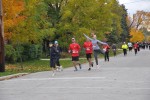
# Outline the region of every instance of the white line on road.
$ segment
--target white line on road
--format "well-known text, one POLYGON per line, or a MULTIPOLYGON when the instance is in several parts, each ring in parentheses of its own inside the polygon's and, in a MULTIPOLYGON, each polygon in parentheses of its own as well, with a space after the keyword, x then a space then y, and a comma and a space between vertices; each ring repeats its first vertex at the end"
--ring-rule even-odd
POLYGON ((85 79, 105 79, 105 77, 64 77, 62 78, 37 78, 23 79, 18 79, 21 80, 72 80, 85 79))
POLYGON ((150 88, 143 88, 141 87, 142 88, 138 87, 140 88, 136 87, 138 88, 131 87, 133 88, 127 87, 122 88, 120 87, 40 87, 38 88, 43 88, 56 89, 110 89, 117 90, 115 89, 124 90, 150 90, 150 88))

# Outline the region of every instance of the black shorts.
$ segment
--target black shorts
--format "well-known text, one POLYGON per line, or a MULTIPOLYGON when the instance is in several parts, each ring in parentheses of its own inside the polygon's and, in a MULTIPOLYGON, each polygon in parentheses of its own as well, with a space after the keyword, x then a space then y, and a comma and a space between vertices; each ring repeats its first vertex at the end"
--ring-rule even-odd
POLYGON ((79 56, 75 56, 77 57, 72 57, 72 61, 79 61, 79 56))
POLYGON ((56 63, 57 59, 50 59, 50 67, 52 68, 56 68, 56 63))
POLYGON ((87 54, 86 55, 87 60, 90 58, 92 58, 91 53, 87 54))

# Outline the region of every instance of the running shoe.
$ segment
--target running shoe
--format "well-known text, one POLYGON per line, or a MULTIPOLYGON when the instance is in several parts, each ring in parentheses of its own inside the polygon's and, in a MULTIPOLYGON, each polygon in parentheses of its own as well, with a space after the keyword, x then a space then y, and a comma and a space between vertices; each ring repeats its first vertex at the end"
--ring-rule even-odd
POLYGON ((78 71, 78 70, 75 66, 75 70, 73 71, 78 71))
POLYGON ((60 71, 63 71, 63 67, 61 65, 60 67, 60 71))
POLYGON ((93 61, 91 65, 93 68, 93 61))
POLYGON ((53 72, 52 76, 55 76, 55 72, 53 72))
POLYGON ((92 69, 90 68, 87 70, 90 71, 92 69))

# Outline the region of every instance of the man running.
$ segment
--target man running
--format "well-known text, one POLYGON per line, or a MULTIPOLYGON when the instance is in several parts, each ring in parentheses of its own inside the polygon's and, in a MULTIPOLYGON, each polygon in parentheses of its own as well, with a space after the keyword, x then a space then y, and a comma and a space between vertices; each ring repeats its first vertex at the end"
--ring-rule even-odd
POLYGON ((138 46, 138 44, 136 42, 134 45, 135 56, 137 54, 138 46))
POLYGON ((81 69, 81 65, 79 61, 79 58, 80 46, 77 42, 76 44, 75 38, 72 38, 72 42, 69 46, 69 48, 68 52, 71 53, 72 57, 72 61, 75 68, 74 72, 75 71, 78 71, 77 67, 76 67, 78 63, 80 69, 81 69))
POLYGON ((50 66, 53 72, 52 76, 54 76, 55 75, 56 65, 58 52, 56 48, 56 45, 50 43, 49 45, 50 49, 50 66))
POLYGON ((109 63, 109 51, 110 47, 107 43, 107 45, 103 45, 103 49, 105 57, 103 58, 105 58, 105 62, 108 61, 109 63))
POLYGON ((58 41, 55 41, 54 44, 58 53, 57 54, 56 65, 57 69, 55 70, 59 71, 63 71, 63 69, 61 65, 60 64, 60 60, 59 62, 60 59, 62 50, 58 43, 58 41))
POLYGON ((122 46, 123 52, 125 57, 127 55, 127 51, 128 47, 126 43, 124 42, 122 46))
POLYGON ((93 68, 93 62, 91 61, 92 55, 91 57, 93 50, 92 46, 93 46, 91 41, 87 38, 86 42, 84 42, 83 47, 85 48, 86 56, 87 59, 89 63, 89 69, 88 69, 90 72, 91 68, 92 66, 93 68))

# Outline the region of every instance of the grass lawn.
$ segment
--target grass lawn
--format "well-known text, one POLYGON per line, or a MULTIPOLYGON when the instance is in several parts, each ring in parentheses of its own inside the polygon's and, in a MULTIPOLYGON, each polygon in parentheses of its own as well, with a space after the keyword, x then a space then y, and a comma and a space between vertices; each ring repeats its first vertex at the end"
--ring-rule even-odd
MULTIPOLYGON (((5 72, 0 72, 0 77, 3 76, 14 74, 21 73, 32 73, 36 72, 47 71, 51 70, 49 64, 50 66, 50 61, 48 60, 30 60, 32 61, 21 62, 23 63, 8 64, 5 65, 5 70, 6 68, 5 72)), ((67 59, 69 60, 60 60, 60 64, 64 67, 62 68, 65 68, 73 66, 71 59, 67 59)), ((82 63, 86 63, 88 61, 85 59, 80 59, 81 64, 82 63)), ((117 55, 118 54, 122 53, 122 51, 117 51, 117 55)), ((110 52, 110 56, 113 56, 112 52, 110 52)), ((100 55, 101 59, 103 56, 104 55, 100 55)), ((83 58, 85 58, 84 56, 83 58)))
MULTIPOLYGON (((50 61, 48 60, 34 60, 30 61, 27 61, 22 63, 10 64, 6 64, 5 66, 5 70, 6 68, 5 72, 0 72, 0 77, 3 76, 14 74, 19 73, 32 73, 36 72, 47 71, 51 70, 49 64, 50 66, 50 61)), ((64 67, 62 68, 65 68, 73 66, 72 61, 70 60, 60 60, 60 64, 64 67)), ((83 63, 87 62, 87 60, 85 59, 81 59, 80 62, 83 63)))

